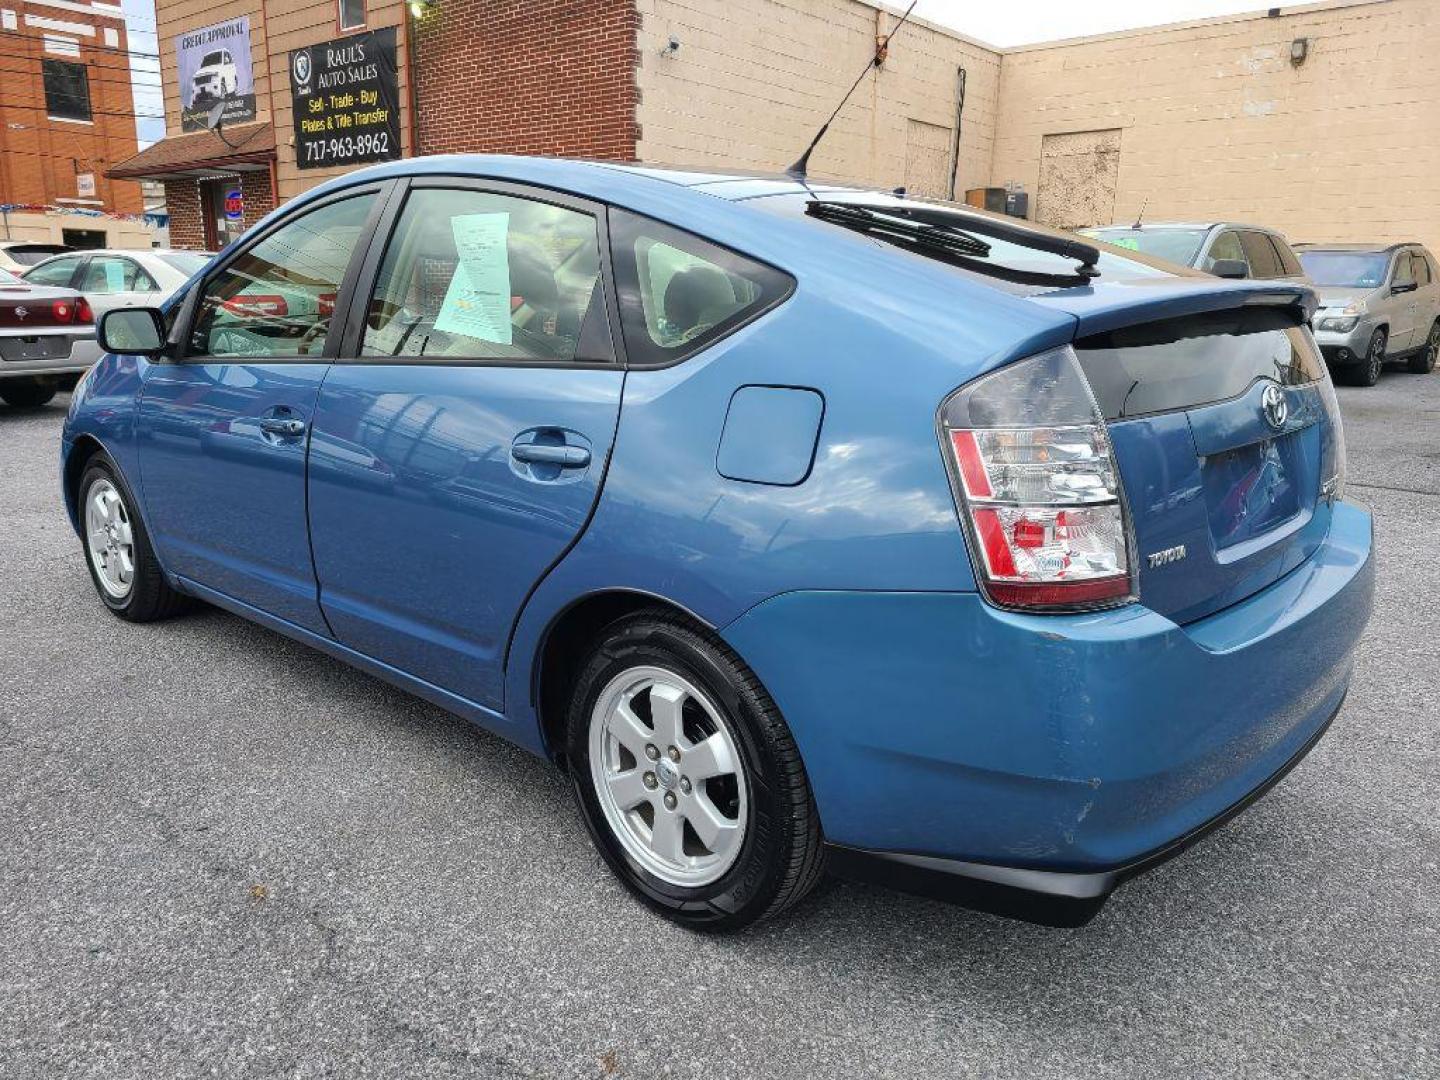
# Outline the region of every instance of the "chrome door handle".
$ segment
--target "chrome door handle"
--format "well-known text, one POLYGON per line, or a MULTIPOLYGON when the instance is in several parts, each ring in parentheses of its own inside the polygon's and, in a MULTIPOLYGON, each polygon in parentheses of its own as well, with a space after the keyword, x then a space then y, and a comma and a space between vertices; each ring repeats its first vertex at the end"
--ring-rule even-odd
POLYGON ((305 421, 299 419, 282 417, 267 417, 259 419, 259 428, 266 433, 283 437, 299 437, 305 434, 306 426, 305 421))
POLYGON ((591 455, 588 449, 579 446, 526 443, 512 444, 511 454, 517 461, 535 464, 550 464, 566 468, 582 468, 590 465, 591 455))

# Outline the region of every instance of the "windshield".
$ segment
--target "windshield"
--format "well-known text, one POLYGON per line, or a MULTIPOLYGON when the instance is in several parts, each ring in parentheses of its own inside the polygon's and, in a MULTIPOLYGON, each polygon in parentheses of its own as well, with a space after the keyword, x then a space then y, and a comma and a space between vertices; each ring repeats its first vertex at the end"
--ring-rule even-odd
MULTIPOLYGON (((988 234, 975 233, 989 249, 987 256, 952 261, 945 253, 927 251, 918 247, 905 247, 906 251, 983 273, 985 267, 991 266, 1024 274, 1049 275, 1061 278, 1074 277, 1077 267, 1076 259, 1029 247, 988 234)), ((939 200, 904 198, 885 193, 853 191, 826 191, 824 200, 848 204, 882 213, 901 211, 921 206, 933 210, 953 209, 955 213, 954 229, 964 232, 968 220, 973 214, 993 219, 995 215, 981 213, 973 208, 939 200)), ((1112 252, 1101 251, 1096 265, 1104 279, 1118 280, 1167 276, 1171 272, 1156 265, 1148 265, 1144 259, 1132 260, 1112 252)), ((777 213, 804 216, 808 199, 802 196, 772 196, 753 200, 752 205, 777 213)), ((1074 234, 1063 233, 1016 218, 1001 218, 1005 222, 1055 238, 1075 239, 1074 234)), ((845 227, 810 217, 823 228, 841 228, 845 227)), ((893 242, 878 234, 874 237, 883 242, 893 242)))
POLYGON ((1370 289, 1376 288, 1384 283, 1388 267, 1388 256, 1383 254, 1325 251, 1306 251, 1297 253, 1306 272, 1318 287, 1352 287, 1370 289))
POLYGON ((212 52, 203 57, 201 66, 206 67, 217 66, 223 64, 223 55, 219 52, 212 52))
POLYGON ((1205 229, 1173 228, 1103 228, 1081 230, 1082 234, 1112 245, 1137 251, 1183 265, 1190 265, 1198 253, 1209 230, 1205 229))
POLYGON ((187 276, 192 276, 204 268, 212 257, 207 253, 175 252, 157 253, 159 259, 187 276))

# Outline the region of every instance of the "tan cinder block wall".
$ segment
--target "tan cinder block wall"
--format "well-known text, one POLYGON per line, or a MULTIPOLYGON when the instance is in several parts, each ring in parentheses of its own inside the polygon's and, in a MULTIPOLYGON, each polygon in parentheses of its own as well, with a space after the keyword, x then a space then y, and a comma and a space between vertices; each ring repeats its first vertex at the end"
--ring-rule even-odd
MULTIPOLYGON (((638 79, 639 160, 652 163, 779 171, 793 163, 874 53, 876 37, 895 27, 899 13, 855 0, 636 0, 641 16, 638 79), (660 55, 672 35, 682 43, 673 57, 660 55)), ((958 65, 968 69, 957 192, 984 184, 990 175, 1000 63, 999 51, 913 19, 895 38, 884 66, 864 81, 811 159, 810 174, 894 186, 905 183, 910 121, 943 127, 953 139, 958 65)), ((920 146, 912 160, 934 152, 920 146)))
POLYGON ((1114 208, 1115 220, 1131 221, 1147 198, 1146 220, 1228 218, 1276 226, 1294 242, 1420 240, 1440 252, 1440 4, 1433 0, 1355 0, 1284 8, 1282 16, 1238 16, 1006 51, 1001 65, 998 120, 990 182, 1019 181, 1036 199, 1042 141, 1046 135, 1119 128, 1121 145, 1114 208), (1291 41, 1308 38, 1309 56, 1299 68, 1290 63, 1291 41))

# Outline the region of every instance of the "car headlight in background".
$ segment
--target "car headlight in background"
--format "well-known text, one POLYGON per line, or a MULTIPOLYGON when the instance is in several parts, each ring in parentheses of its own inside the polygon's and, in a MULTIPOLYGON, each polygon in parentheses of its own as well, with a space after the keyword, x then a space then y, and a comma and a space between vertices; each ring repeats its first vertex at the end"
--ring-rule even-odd
POLYGON ((1322 331, 1345 333, 1352 331, 1358 323, 1358 317, 1353 316, 1345 317, 1323 317, 1316 321, 1316 329, 1322 331))

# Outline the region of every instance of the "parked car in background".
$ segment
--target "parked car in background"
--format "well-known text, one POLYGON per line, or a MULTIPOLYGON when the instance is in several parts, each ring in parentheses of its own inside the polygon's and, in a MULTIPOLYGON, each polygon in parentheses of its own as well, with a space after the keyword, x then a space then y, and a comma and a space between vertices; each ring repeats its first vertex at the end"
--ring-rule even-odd
POLYGON ((1267 280, 1307 280, 1302 265, 1282 234, 1266 227, 1229 222, 1199 223, 1158 223, 1127 226, 1118 225, 1080 230, 1083 235, 1222 277, 1267 280))
POLYGON ((234 243, 165 308, 113 309, 100 325, 108 355, 78 387, 59 447, 61 490, 101 603, 134 623, 164 618, 198 598, 264 624, 421 695, 562 764, 600 855, 641 902, 691 928, 733 929, 797 903, 827 867, 1067 926, 1090 919, 1121 881, 1163 860, 1258 797, 1314 745, 1342 705, 1372 601, 1371 516, 1343 498, 1345 455, 1337 400, 1308 326, 1315 294, 1291 281, 1228 281, 970 208, 830 185, 525 157, 437 155, 350 172, 291 200, 234 243))
POLYGON ((99 355, 92 312, 84 297, 71 289, 46 287, 24 281, 7 271, 0 270, 0 399, 13 407, 26 408, 42 406, 92 365, 99 355))
POLYGON ((86 296, 97 319, 112 308, 159 304, 166 299, 187 280, 204 267, 212 257, 211 253, 161 249, 137 250, 102 249, 67 253, 49 258, 27 269, 21 276, 33 284, 74 289, 86 296))
POLYGON ((1440 267, 1432 254, 1416 242, 1384 245, 1345 244, 1341 245, 1304 244, 1295 249, 1316 287, 1322 303, 1314 322, 1315 336, 1329 364, 1350 383, 1373 387, 1387 361, 1406 360, 1409 372, 1423 374, 1434 371, 1440 350, 1440 267))
POLYGON ((0 241, 0 268, 15 273, 20 273, 50 256, 74 250, 67 245, 51 243, 18 241, 0 241))

